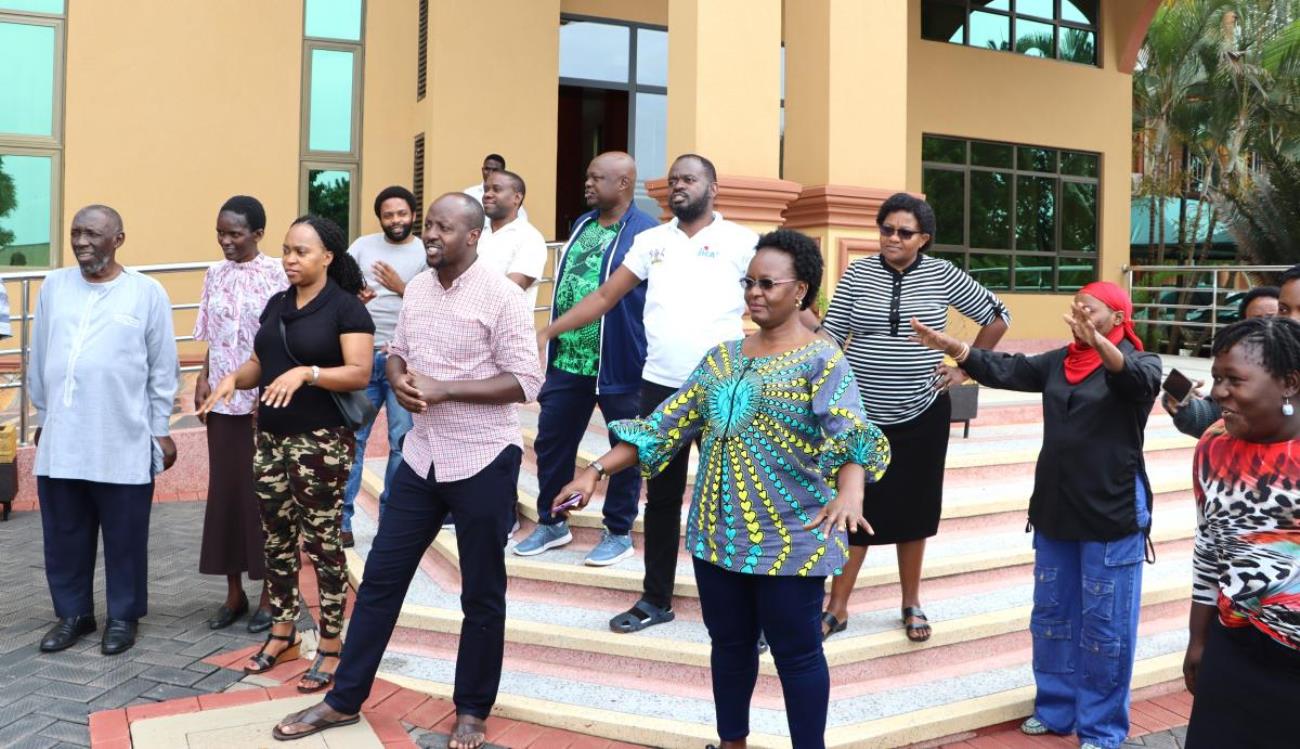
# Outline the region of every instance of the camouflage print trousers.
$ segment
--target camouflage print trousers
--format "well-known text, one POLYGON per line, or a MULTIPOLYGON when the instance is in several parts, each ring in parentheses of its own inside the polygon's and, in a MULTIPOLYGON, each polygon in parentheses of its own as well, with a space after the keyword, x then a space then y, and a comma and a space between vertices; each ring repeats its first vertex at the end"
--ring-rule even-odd
POLYGON ((340 537, 343 492, 354 460, 355 442, 353 433, 343 428, 328 428, 297 435, 280 435, 259 431, 254 462, 255 477, 265 535, 266 578, 274 619, 276 623, 296 621, 299 611, 299 541, 315 568, 320 599, 321 637, 337 637, 342 629, 346 596, 346 564, 340 537))

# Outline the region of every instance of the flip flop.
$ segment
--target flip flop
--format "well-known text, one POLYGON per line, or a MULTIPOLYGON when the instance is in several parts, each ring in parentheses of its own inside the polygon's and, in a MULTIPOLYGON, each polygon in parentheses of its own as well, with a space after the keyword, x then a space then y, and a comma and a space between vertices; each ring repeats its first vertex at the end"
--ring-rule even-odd
POLYGON ((675 614, 670 610, 661 608, 642 600, 636 603, 631 609, 617 615, 610 620, 610 629, 617 633, 633 633, 655 625, 670 622, 675 619, 675 614))
POLYGON ((920 606, 903 608, 902 613, 907 639, 912 642, 919 643, 929 640, 932 634, 932 629, 924 612, 920 606), (920 620, 920 623, 907 623, 908 618, 920 620), (915 636, 913 634, 924 630, 926 634, 915 636))
POLYGON ((315 734, 327 729, 356 724, 361 719, 359 714, 337 720, 330 720, 319 715, 307 716, 315 710, 327 703, 321 702, 314 706, 288 716, 273 728, 272 733, 273 738, 280 741, 291 741, 315 734), (310 729, 305 731, 291 734, 282 732, 281 728, 287 721, 287 725, 298 724, 308 725, 310 729))
POLYGON ((828 611, 822 613, 821 622, 828 627, 823 636, 823 641, 835 634, 844 631, 847 626, 847 620, 842 622, 835 616, 828 611))

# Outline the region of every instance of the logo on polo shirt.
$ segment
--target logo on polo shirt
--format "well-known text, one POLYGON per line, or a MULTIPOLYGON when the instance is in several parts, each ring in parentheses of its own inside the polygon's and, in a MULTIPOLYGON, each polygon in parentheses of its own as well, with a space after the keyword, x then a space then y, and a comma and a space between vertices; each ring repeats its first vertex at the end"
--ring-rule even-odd
POLYGON ((717 251, 710 248, 708 244, 701 246, 697 252, 697 257, 706 258, 716 258, 718 255, 717 251))
POLYGON ((657 247, 649 250, 649 265, 655 265, 661 263, 664 259, 665 253, 665 249, 661 247, 657 247))

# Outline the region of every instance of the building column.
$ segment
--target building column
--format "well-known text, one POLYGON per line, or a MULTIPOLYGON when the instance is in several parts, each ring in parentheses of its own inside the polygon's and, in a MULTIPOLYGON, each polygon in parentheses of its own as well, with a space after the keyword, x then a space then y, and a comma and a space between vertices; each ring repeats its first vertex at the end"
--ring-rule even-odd
POLYGON ((850 260, 879 250, 874 216, 882 201, 907 185, 909 6, 906 2, 864 3, 859 0, 802 0, 785 5, 786 85, 785 177, 803 184, 803 190, 786 212, 786 224, 819 239, 827 262, 827 286, 833 286, 850 260))
MULTIPOLYGON (((780 179, 780 61, 782 0, 669 0, 669 67, 667 152, 670 160, 683 153, 698 153, 712 160, 719 172, 718 210, 727 217, 762 231, 781 224, 783 210, 798 193, 800 185, 780 179)), ((651 194, 666 208, 666 182, 654 179, 648 186, 651 194)))

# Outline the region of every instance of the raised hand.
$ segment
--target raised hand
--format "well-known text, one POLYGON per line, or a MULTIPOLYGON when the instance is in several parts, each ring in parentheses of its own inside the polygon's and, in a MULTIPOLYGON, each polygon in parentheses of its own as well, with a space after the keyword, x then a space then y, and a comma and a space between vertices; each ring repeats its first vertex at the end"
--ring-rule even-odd
POLYGON ((1090 347, 1095 347, 1099 334, 1086 308, 1082 305, 1076 302, 1071 305, 1071 310, 1069 314, 1063 315, 1064 320, 1070 328, 1074 338, 1081 343, 1090 347))

